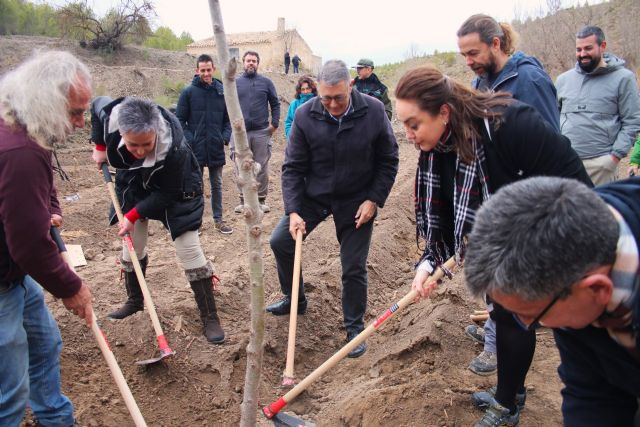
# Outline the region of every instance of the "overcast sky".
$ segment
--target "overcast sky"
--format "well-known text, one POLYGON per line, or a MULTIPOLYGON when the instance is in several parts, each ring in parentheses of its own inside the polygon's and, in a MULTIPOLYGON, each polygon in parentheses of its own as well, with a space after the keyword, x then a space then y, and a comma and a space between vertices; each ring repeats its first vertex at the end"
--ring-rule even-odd
MULTIPOLYGON (((416 46, 419 53, 433 53, 434 49, 441 51, 457 51, 456 32, 462 22, 469 16, 476 13, 486 13, 499 20, 510 21, 517 15, 522 16, 533 14, 542 7, 546 8, 546 0, 409 0, 367 1, 331 0, 317 1, 283 0, 220 0, 226 33, 276 30, 278 17, 285 17, 287 28, 296 28, 314 52, 325 60, 339 58, 352 65, 361 57, 369 57, 377 64, 403 61, 412 44, 416 46)), ((212 37, 212 28, 207 0, 153 0, 158 15, 154 24, 168 26, 178 35, 183 31, 188 31, 195 40, 212 37)), ((94 11, 109 3, 116 4, 117 0, 93 2, 94 11)), ((575 4, 575 0, 562 0, 565 7, 575 4)))

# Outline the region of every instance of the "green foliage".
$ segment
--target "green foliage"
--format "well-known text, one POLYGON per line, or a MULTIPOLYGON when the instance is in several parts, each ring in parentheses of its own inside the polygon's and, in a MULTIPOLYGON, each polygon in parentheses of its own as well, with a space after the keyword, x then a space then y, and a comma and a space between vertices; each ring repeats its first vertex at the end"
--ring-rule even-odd
POLYGON ((158 96, 154 98, 154 102, 166 108, 169 108, 176 105, 180 94, 187 84, 187 82, 183 81, 173 81, 165 77, 162 80, 163 94, 158 96))
POLYGON ((183 32, 180 37, 177 37, 169 27, 161 26, 153 34, 144 41, 143 45, 147 47, 167 50, 180 51, 185 50, 188 44, 193 43, 193 39, 189 33, 183 32))
POLYGON ((24 0, 0 0, 0 35, 10 35, 14 34, 51 36, 55 37, 60 35, 60 29, 57 24, 56 15, 56 10, 47 4, 37 4, 24 0))

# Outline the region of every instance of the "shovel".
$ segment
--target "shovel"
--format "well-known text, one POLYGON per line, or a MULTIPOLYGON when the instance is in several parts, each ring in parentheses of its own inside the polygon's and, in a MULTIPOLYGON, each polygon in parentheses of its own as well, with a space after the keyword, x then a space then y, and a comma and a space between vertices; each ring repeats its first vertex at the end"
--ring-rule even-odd
POLYGON ((292 386, 296 384, 294 374, 295 347, 297 323, 297 316, 299 292, 299 285, 301 269, 301 258, 303 237, 302 230, 298 229, 296 235, 294 266, 292 286, 292 292, 290 310, 290 317, 287 354, 285 370, 283 374, 283 386, 292 386))
MULTIPOLYGON (((142 269, 136 254, 131 237, 128 233, 124 238, 141 289, 143 293, 145 306, 150 315, 156 335, 160 353, 158 357, 134 362, 139 365, 147 365, 156 363, 167 357, 176 354, 171 350, 165 337, 156 312, 151 295, 146 284, 142 269)), ((107 185, 118 219, 122 224, 124 221, 124 217, 115 190, 107 164, 103 163, 101 167, 105 181, 107 185)))
MULTIPOLYGON (((96 316, 92 309, 91 313, 92 319, 91 328, 100 349, 107 363, 113 377, 133 420, 136 427, 146 427, 147 425, 131 392, 107 340, 105 335, 97 323, 96 316)), ((75 271, 70 257, 67 251, 58 229, 55 227, 51 227, 51 236, 57 245, 62 257, 72 270, 75 271)))
MULTIPOLYGON (((315 381, 328 370, 332 368, 350 352, 364 341, 375 332, 398 311, 404 308, 413 302, 418 296, 417 290, 412 290, 377 318, 363 331, 325 362, 305 378, 297 385, 276 401, 263 408, 264 415, 269 419, 273 419, 276 426, 309 426, 303 420, 288 416, 289 421, 284 420, 278 413, 290 402, 311 385, 315 381)), ((441 266, 424 282, 427 283, 440 280, 445 275, 449 276, 451 271, 456 265, 455 257, 452 257, 441 266)))

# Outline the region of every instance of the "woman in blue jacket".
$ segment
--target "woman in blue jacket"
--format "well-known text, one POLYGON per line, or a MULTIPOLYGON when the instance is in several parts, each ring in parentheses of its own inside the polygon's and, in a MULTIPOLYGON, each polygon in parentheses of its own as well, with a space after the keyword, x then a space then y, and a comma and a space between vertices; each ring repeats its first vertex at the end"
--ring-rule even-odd
POLYGON ((303 104, 317 95, 317 88, 315 83, 310 76, 305 75, 300 78, 296 86, 296 93, 295 98, 289 106, 285 122, 285 134, 287 143, 289 139, 289 135, 294 118, 296 109, 303 104))

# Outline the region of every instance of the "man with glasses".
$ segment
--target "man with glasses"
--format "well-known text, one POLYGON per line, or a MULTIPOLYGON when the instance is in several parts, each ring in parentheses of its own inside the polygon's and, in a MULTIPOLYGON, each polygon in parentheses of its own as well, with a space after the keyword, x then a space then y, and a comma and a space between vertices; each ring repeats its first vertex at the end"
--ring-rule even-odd
POLYGON ((469 238, 464 270, 468 287, 474 296, 488 295, 505 309, 525 329, 530 330, 542 325, 553 328, 561 359, 559 374, 564 383, 562 408, 565 426, 632 426, 640 395, 640 178, 633 178, 590 189, 578 181, 560 178, 536 177, 514 183, 498 191, 480 210, 469 238))
MULTIPOLYGON (((398 146, 390 124, 386 117, 384 107, 380 102, 352 90, 348 68, 342 60, 329 60, 323 67, 318 77, 318 96, 299 107, 292 125, 282 170, 282 187, 285 215, 273 231, 270 242, 276 260, 279 279, 284 298, 266 308, 273 315, 285 315, 290 312, 295 236, 299 229, 306 236, 329 215, 333 215, 340 252, 342 271, 342 301, 344 320, 348 342, 363 330, 367 298, 367 258, 377 209, 383 207, 395 180, 398 168, 398 146)), ((305 314, 307 303, 301 274, 299 285, 298 314, 305 314)), ((361 356, 366 350, 366 343, 361 343, 348 356, 353 358, 361 356)))
POLYGON ((388 95, 388 88, 382 83, 374 72, 374 64, 372 60, 364 58, 359 60, 355 68, 358 75, 353 81, 353 84, 359 92, 373 97, 381 101, 384 105, 388 119, 391 120, 392 116, 392 105, 388 95))

